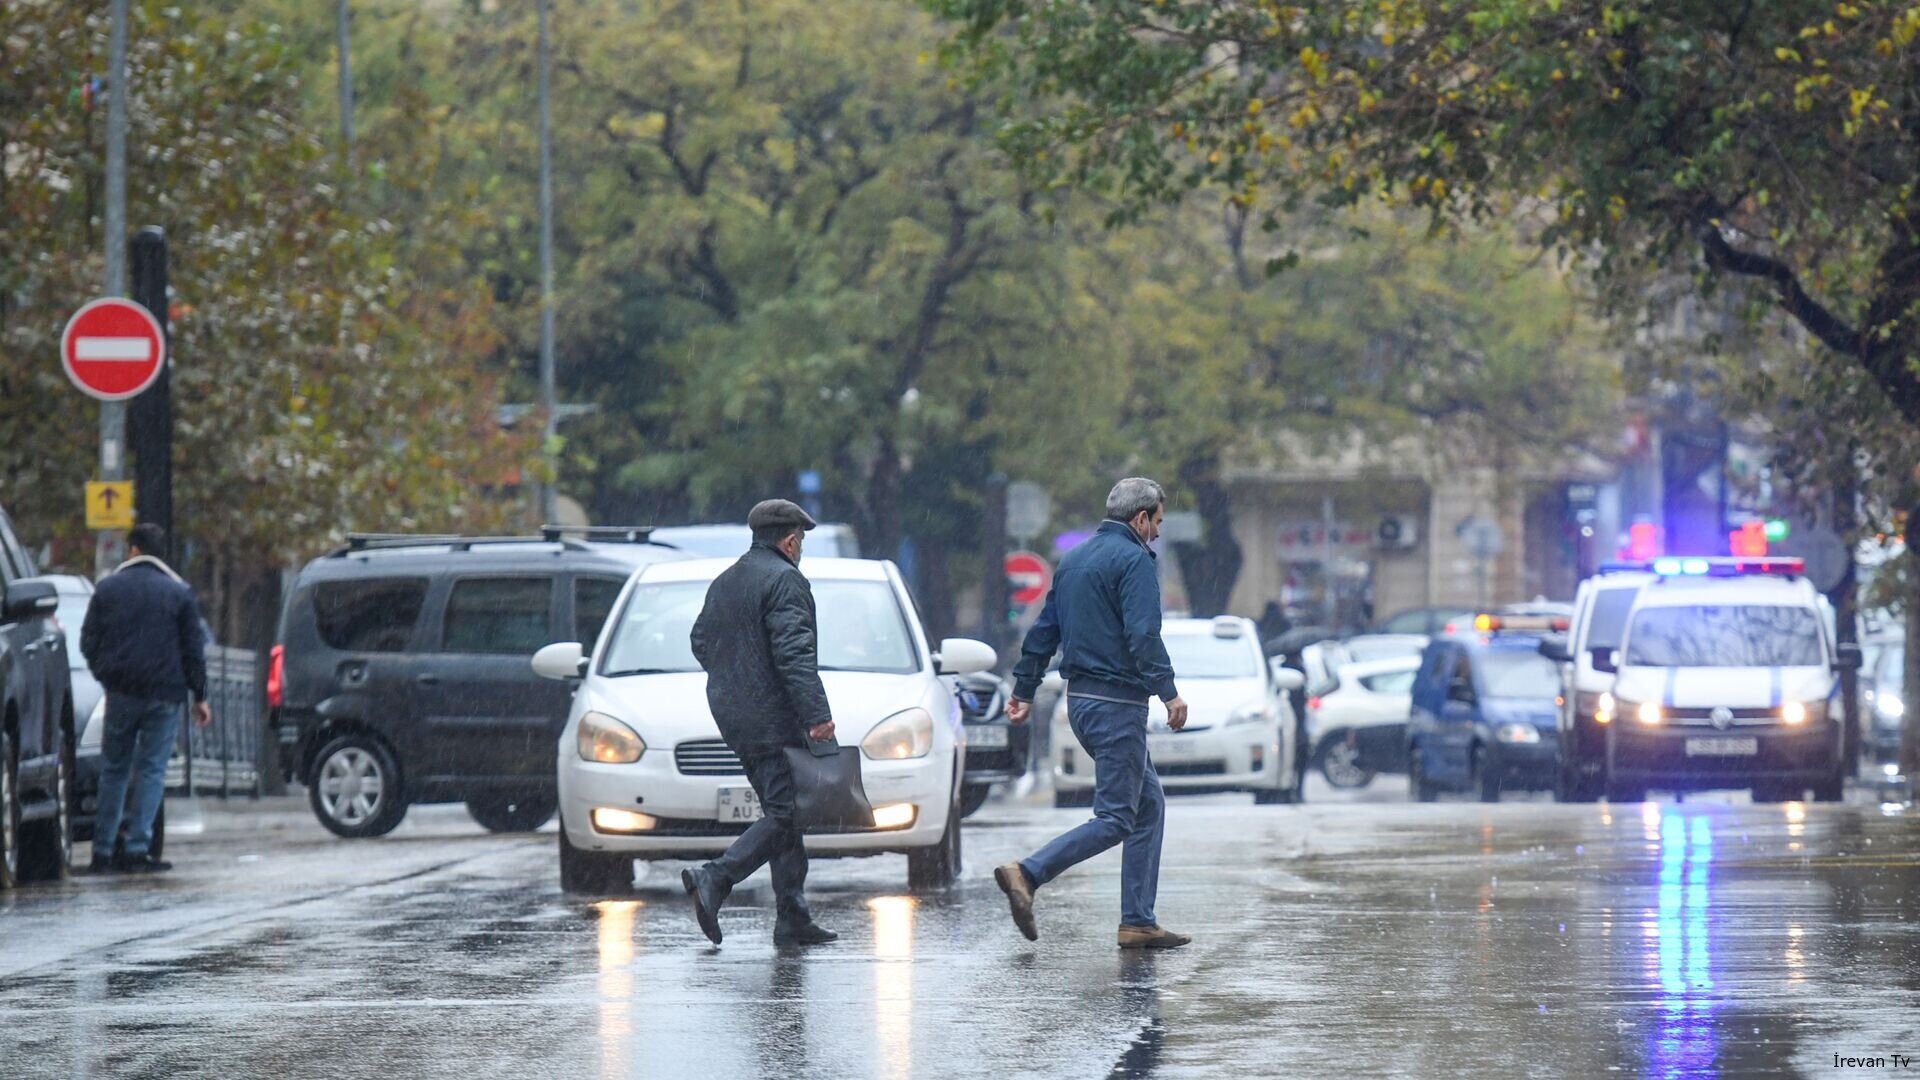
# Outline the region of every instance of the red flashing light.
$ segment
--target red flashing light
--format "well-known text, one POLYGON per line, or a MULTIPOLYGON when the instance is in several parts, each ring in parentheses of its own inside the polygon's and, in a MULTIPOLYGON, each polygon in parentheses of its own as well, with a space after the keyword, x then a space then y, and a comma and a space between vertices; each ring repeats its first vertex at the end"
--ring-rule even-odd
POLYGON ((1635 560, 1651 560, 1661 555, 1661 529, 1655 524, 1648 522, 1636 522, 1629 527, 1629 537, 1628 558, 1635 560))
POLYGON ((1750 521, 1745 523, 1737 530, 1729 534, 1729 550, 1731 555, 1737 558, 1765 558, 1768 552, 1768 541, 1766 535, 1766 524, 1762 521, 1750 521))
POLYGON ((270 664, 266 684, 266 698, 269 707, 280 707, 283 702, 284 680, 284 645, 277 644, 272 647, 270 654, 270 664))

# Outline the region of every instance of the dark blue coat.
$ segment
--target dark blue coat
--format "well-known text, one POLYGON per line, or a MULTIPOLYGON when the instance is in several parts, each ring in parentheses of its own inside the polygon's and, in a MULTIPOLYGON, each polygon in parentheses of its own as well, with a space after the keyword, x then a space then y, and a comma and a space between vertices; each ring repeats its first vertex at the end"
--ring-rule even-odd
POLYGON ((186 701, 190 692, 203 700, 206 694, 205 641, 192 590, 154 562, 133 561, 98 583, 82 627, 81 650, 95 679, 109 692, 162 701, 186 701))
POLYGON ((1169 702, 1178 695, 1173 670, 1161 636, 1161 597, 1154 553, 1125 522, 1104 521, 1092 538, 1072 550, 1061 560, 1041 615, 1026 636, 1021 659, 1014 668, 1015 698, 1031 701, 1057 648, 1062 655, 1061 669, 1070 693, 1145 703, 1154 694, 1169 702))

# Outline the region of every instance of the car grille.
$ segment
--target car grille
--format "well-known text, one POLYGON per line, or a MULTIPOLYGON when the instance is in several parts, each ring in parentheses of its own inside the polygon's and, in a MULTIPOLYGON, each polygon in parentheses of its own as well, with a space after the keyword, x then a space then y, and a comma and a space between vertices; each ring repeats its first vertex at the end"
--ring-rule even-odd
MULTIPOLYGON (((1771 708, 1739 708, 1729 710, 1733 713, 1728 726, 1746 727, 1757 726, 1781 726, 1778 710, 1771 708)), ((1664 721, 1671 726, 1701 727, 1713 727, 1710 708, 1677 707, 1664 710, 1664 721)))
POLYGON ((1154 767, 1156 773, 1162 777, 1223 776, 1227 771, 1226 763, 1219 761, 1206 762, 1172 763, 1163 765, 1156 763, 1154 767))
POLYGON ((716 776, 727 775, 744 775, 744 770, 738 758, 724 741, 715 739, 684 742, 675 747, 675 761, 677 770, 684 775, 716 776))

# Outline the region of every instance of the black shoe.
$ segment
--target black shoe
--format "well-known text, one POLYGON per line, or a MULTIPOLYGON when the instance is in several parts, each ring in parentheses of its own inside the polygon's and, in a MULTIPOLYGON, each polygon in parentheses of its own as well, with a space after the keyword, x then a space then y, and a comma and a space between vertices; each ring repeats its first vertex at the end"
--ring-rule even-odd
POLYGON ((684 889, 692 899, 696 918, 702 931, 709 940, 716 945, 722 942, 722 934, 718 920, 718 912, 730 889, 725 888, 715 881, 711 872, 703 868, 683 870, 681 878, 684 889))
POLYGON ((105 854, 94 854, 91 859, 87 869, 89 874, 100 875, 108 874, 114 871, 113 859, 105 854))
POLYGON ((838 934, 825 928, 811 921, 792 930, 777 925, 774 934, 774 944, 783 946, 790 945, 808 946, 830 943, 838 940, 838 934))
POLYGON ((138 855, 117 854, 111 861, 111 866, 114 871, 128 873, 153 873, 170 871, 173 864, 155 857, 150 853, 143 853, 138 855))

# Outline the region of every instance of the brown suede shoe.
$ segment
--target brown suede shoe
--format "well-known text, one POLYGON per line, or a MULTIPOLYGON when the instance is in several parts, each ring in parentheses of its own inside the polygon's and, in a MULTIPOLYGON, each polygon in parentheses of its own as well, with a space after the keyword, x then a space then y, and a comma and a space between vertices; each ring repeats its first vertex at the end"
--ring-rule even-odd
POLYGON ((1118 932, 1118 946, 1123 949, 1169 949, 1181 947, 1190 943, 1192 937, 1163 929, 1157 925, 1143 926, 1120 925, 1118 932))
POLYGON ((1018 862, 1003 865, 995 869, 994 876, 997 883, 1007 896, 1013 920, 1020 931, 1029 941, 1037 941, 1037 930, 1032 910, 1033 890, 1018 862))

